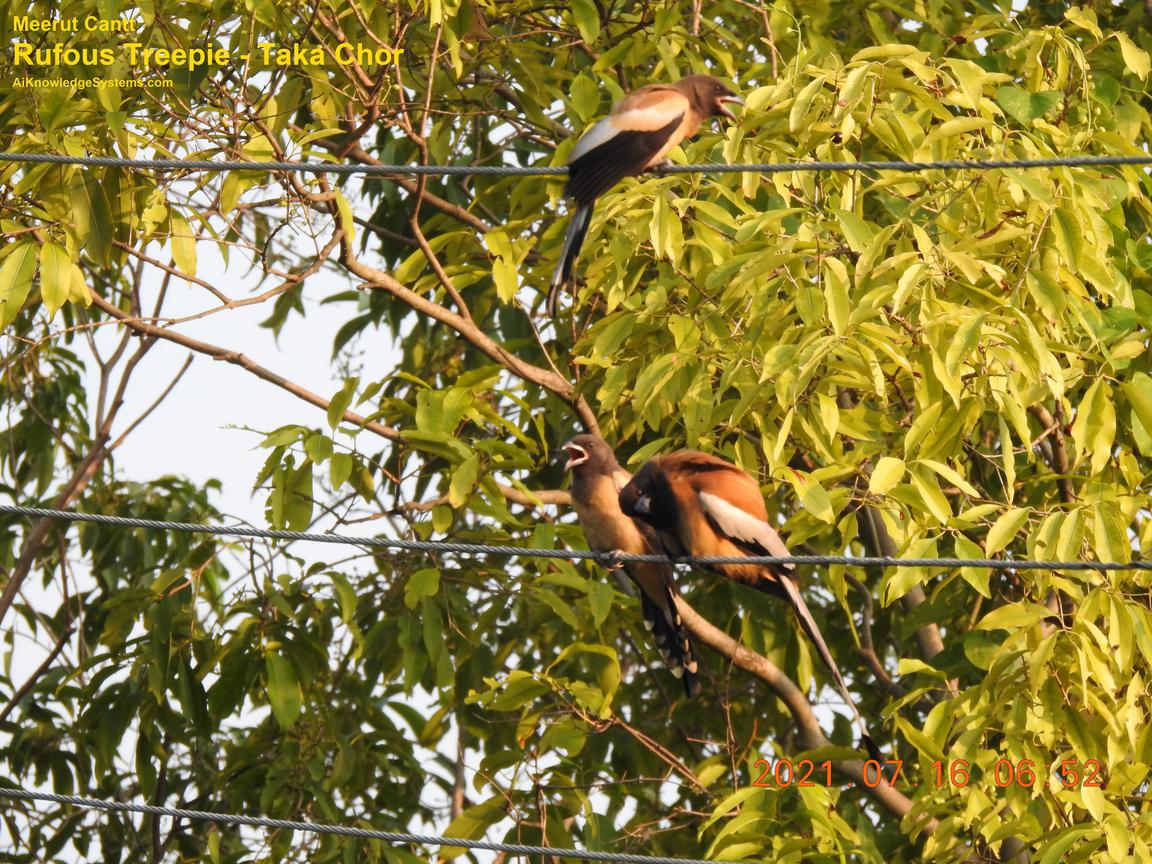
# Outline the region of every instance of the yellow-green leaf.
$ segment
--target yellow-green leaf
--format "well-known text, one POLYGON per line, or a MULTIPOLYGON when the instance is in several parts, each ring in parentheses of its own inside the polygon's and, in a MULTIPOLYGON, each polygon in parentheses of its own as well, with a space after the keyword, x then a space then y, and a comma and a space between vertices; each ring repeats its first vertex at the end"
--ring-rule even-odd
POLYGON ((884 494, 897 485, 903 478, 905 471, 905 460, 895 457, 886 456, 878 460, 869 480, 869 491, 875 494, 884 494))
POLYGON ((448 496, 449 505, 457 508, 463 506, 471 495, 476 483, 479 473, 479 461, 476 455, 472 453, 453 472, 449 487, 448 496))
POLYGON ((1150 70, 1150 58, 1147 52, 1135 44, 1127 34, 1122 31, 1115 31, 1113 34, 1120 43, 1122 56, 1128 68, 1142 80, 1146 80, 1150 70))
POLYGON ((20 241, 11 246, 0 267, 0 329, 6 328, 15 318, 24 304, 30 291, 37 264, 37 245, 30 241, 20 241))
POLYGON ((72 262, 65 249, 56 243, 50 241, 44 243, 39 251, 41 295, 50 314, 54 314, 66 301, 70 292, 72 283, 72 262))
POLYGON ((598 8, 593 0, 572 0, 571 9, 573 18, 584 42, 590 45, 595 41, 600 32, 600 20, 598 8))
POLYGON ((1111 458, 1116 429, 1116 415, 1108 384, 1102 380, 1097 380, 1092 384, 1079 405, 1075 419, 1071 427, 1072 436, 1081 454, 1091 454, 1091 470, 1093 474, 1100 473, 1111 458))
POLYGON ((347 238, 350 245, 355 237, 355 222, 351 207, 345 195, 338 190, 335 193, 335 197, 341 230, 347 238))
POLYGON ((187 275, 195 275, 197 267, 197 253, 195 236, 188 221, 183 217, 173 212, 170 216, 171 230, 171 248, 173 259, 178 269, 187 275))
POLYGON ((1012 603, 1000 607, 992 611, 977 623, 976 629, 985 630, 995 629, 1014 630, 1030 626, 1047 617, 1051 614, 1047 608, 1037 603, 1012 603))
POLYGON ((849 285, 849 276, 844 263, 837 258, 827 258, 824 262, 824 292, 829 319, 836 336, 843 336, 847 327, 850 314, 849 285))
POLYGON ((990 557, 1008 546, 1028 519, 1029 511, 1025 508, 1013 508, 1004 512, 996 521, 989 530, 985 540, 984 550, 986 555, 990 557))

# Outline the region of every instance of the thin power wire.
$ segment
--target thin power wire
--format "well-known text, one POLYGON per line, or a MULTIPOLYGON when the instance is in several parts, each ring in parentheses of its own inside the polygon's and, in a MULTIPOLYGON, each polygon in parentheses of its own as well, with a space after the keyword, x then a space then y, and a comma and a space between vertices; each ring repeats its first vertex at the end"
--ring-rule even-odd
MULTIPOLYGON (((158 170, 203 171, 283 171, 318 174, 387 176, 564 176, 569 172, 567 166, 461 165, 379 165, 286 161, 189 160, 167 158, 134 159, 108 156, 80 156, 52 153, 0 152, 0 162, 35 164, 77 165, 87 167, 117 167, 158 170)), ((1026 159, 947 160, 925 161, 811 161, 788 163, 711 163, 660 166, 658 173, 747 173, 887 171, 912 172, 935 170, 979 170, 1044 168, 1053 167, 1098 167, 1152 164, 1152 154, 1123 156, 1111 155, 1080 155, 1026 159)))
POLYGON ((731 564, 771 564, 930 567, 957 568, 966 567, 1016 571, 1023 570, 1106 571, 1152 570, 1152 559, 1121 562, 954 558, 944 557, 862 557, 839 555, 739 556, 703 556, 694 558, 672 559, 663 555, 557 549, 546 549, 504 545, 462 543, 434 540, 409 540, 230 526, 220 526, 10 505, 0 505, 0 513, 65 521, 198 534, 350 545, 387 549, 473 556, 490 555, 526 558, 579 560, 588 559, 607 564, 630 561, 692 565, 731 564))
POLYGON ((549 847, 471 840, 432 835, 385 831, 309 821, 288 820, 142 804, 137 804, 0 787, 0 796, 31 801, 42 801, 110 812, 135 813, 225 824, 277 829, 431 846, 447 846, 520 855, 533 855, 630 864, 716 864, 699 859, 663 857, 568 848, 549 847))

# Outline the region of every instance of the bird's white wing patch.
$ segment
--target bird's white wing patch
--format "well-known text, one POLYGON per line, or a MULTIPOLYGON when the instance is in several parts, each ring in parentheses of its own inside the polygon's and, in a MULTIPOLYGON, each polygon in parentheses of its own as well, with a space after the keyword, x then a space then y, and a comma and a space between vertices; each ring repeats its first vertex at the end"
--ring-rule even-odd
POLYGON ((606 117, 595 124, 582 136, 570 153, 568 158, 569 162, 575 161, 597 147, 612 139, 620 130, 610 122, 611 118, 606 117))
POLYGON ((766 554, 774 556, 787 556, 791 554, 777 532, 767 523, 755 517, 721 497, 702 490, 697 497, 702 510, 721 532, 732 539, 759 546, 766 554))
POLYGON ((683 117, 688 110, 687 100, 678 94, 657 100, 644 100, 650 104, 641 103, 605 117, 592 126, 581 138, 569 154, 568 161, 573 162, 610 140, 622 132, 654 132, 683 117))

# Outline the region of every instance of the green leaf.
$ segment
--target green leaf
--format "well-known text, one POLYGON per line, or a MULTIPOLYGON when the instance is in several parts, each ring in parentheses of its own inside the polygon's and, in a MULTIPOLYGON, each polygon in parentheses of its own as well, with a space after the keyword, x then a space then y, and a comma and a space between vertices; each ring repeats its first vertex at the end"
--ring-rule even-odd
POLYGON ((1012 508, 1001 514, 989 530, 985 540, 984 550, 986 556, 992 557, 998 552, 1005 548, 1014 540, 1020 529, 1028 520, 1029 510, 1025 508, 1012 508))
POLYGON ((284 496, 284 522, 288 530, 305 531, 311 523, 314 505, 313 498, 313 464, 309 461, 305 461, 298 468, 288 469, 285 475, 284 496))
POLYGON ((327 412, 328 425, 335 431, 343 420, 344 414, 352 402, 359 384, 358 375, 346 379, 340 391, 331 399, 327 412))
POLYGON ((1097 380, 1092 384, 1079 405, 1076 416, 1071 427, 1071 433, 1081 454, 1091 454, 1091 470, 1094 475, 1100 473, 1111 458, 1116 429, 1116 415, 1108 384, 1102 380, 1097 380))
POLYGON ((1143 372, 1135 372, 1129 380, 1121 383, 1121 389, 1145 429, 1152 433, 1152 377, 1143 372))
POLYGON ((1084 242, 1083 224, 1075 212, 1066 207, 1057 207, 1053 212, 1052 225, 1057 246, 1069 268, 1073 270, 1077 269, 1081 260, 1084 242))
POLYGON ((19 241, 10 247, 0 266, 0 329, 7 328, 16 317, 26 300, 30 291, 37 264, 37 245, 30 241, 19 241))
POLYGON ((435 596, 439 592, 440 580, 440 570, 436 568, 423 568, 413 573, 409 578, 405 586, 405 594, 404 601, 406 606, 411 609, 415 609, 423 599, 435 596))
POLYGON ((330 482, 334 490, 338 490, 351 476, 354 465, 354 458, 351 454, 345 453, 334 453, 331 458, 330 463, 330 482))
POLYGON ((871 251, 875 237, 875 233, 868 223, 851 211, 843 210, 834 210, 835 214, 840 223, 843 234, 850 248, 856 253, 865 254, 871 251))
POLYGON ((106 188, 92 171, 82 171, 74 175, 69 190, 72 209, 73 226, 79 242, 97 264, 107 267, 112 246, 114 224, 106 188))
POLYGON ((827 258, 824 262, 824 293, 830 322, 836 336, 843 336, 847 328, 850 314, 849 277, 844 263, 837 258, 827 258))
POLYGON ((452 475, 449 486, 448 495, 449 504, 455 508, 462 507, 468 500, 476 486, 480 468, 480 462, 476 455, 472 454, 457 466, 452 475))
POLYGON ((509 303, 514 299, 519 288, 519 275, 511 240, 504 231, 494 230, 485 234, 485 242, 493 256, 492 275, 497 291, 497 295, 502 302, 509 303))
POLYGON ((354 216, 350 205, 345 195, 340 190, 335 190, 334 192, 340 226, 341 230, 347 238, 347 241, 350 245, 354 240, 356 232, 354 216))
POLYGON ((966 494, 975 498, 979 498, 980 494, 960 473, 946 464, 932 459, 921 459, 918 464, 927 466, 946 481, 956 486, 966 494))
POLYGON ((905 462, 901 458, 886 456, 878 460, 869 480, 869 491, 875 494, 884 494, 893 488, 902 480, 905 473, 905 462))
POLYGON ((971 317, 958 328, 945 354, 945 363, 948 368, 959 371, 961 365, 978 343, 985 314, 981 313, 971 317))
POLYGON ((274 652, 270 651, 265 653, 268 695, 274 717, 282 729, 290 729, 298 718, 302 708, 303 699, 298 677, 294 668, 286 658, 274 652))
POLYGON ((195 236, 188 221, 184 217, 172 212, 170 216, 171 231, 170 238, 172 256, 177 268, 184 273, 190 275, 195 275, 197 267, 197 252, 195 236))
POLYGON ((573 18, 584 42, 588 45, 594 43, 600 32, 600 22, 599 11, 594 0, 572 0, 570 6, 573 18))
POLYGON ((802 88, 795 98, 789 114, 789 132, 796 133, 802 128, 813 103, 817 95, 823 88, 827 77, 822 75, 815 78, 802 88))
POLYGON ((1135 44, 1125 32, 1116 29, 1112 34, 1119 41, 1124 62, 1130 70, 1142 80, 1146 80, 1150 70, 1150 58, 1147 52, 1135 44))
POLYGON ((941 523, 946 523, 952 516, 951 507, 946 497, 940 488, 935 478, 929 471, 917 465, 909 470, 912 483, 928 511, 941 523))
MULTIPOLYGON (((481 803, 463 810, 448 826, 443 832, 443 836, 455 839, 469 839, 476 840, 484 837, 489 828, 501 821, 505 816, 506 799, 503 793, 492 796, 481 803)), ((451 860, 468 852, 465 848, 445 845, 440 848, 439 857, 444 860, 451 860)))
MULTIPOLYGON (((961 577, 985 598, 990 598, 991 594, 989 586, 992 572, 988 567, 962 567, 960 571, 961 577)), ((978 545, 967 538, 962 536, 956 536, 954 554, 959 558, 977 559, 985 557, 978 545)))
POLYGON ((1005 85, 997 89, 996 100, 1000 107, 1022 126, 1030 126, 1033 120, 1042 117, 1059 105, 1063 98, 1063 93, 1056 91, 1048 91, 1032 93, 1012 85, 1005 85))
POLYGON ((1046 618, 1051 614, 1047 608, 1040 604, 1020 602, 999 607, 987 615, 976 624, 976 629, 983 630, 999 629, 1006 630, 1014 630, 1029 627, 1046 618))
POLYGON ((835 524, 836 516, 833 510, 831 498, 828 493, 820 483, 809 476, 794 475, 791 479, 804 508, 816 518, 828 524, 835 524))
POLYGON ((611 610, 614 593, 612 586, 604 582, 596 581, 589 581, 587 590, 594 626, 598 628, 603 624, 611 610))
POLYGON ((1069 826, 1056 834, 1052 839, 1051 843, 1041 848, 1043 852, 1037 864, 1058 864, 1068 860, 1068 853, 1080 840, 1094 833, 1098 833, 1100 829, 1098 825, 1069 826))

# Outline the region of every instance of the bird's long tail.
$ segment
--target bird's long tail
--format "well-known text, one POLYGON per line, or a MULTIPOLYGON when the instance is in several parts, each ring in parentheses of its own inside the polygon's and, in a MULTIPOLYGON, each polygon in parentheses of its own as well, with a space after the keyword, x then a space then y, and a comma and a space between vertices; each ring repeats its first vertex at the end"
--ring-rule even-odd
POLYGON ((682 680, 687 698, 693 698, 699 693, 700 685, 697 675, 698 665, 689 635, 677 611, 673 591, 666 585, 662 603, 657 603, 643 588, 640 592, 645 626, 652 631, 653 638, 666 664, 674 675, 682 680))
POLYGON ((572 282, 574 266, 590 224, 593 208, 593 203, 579 204, 571 215, 559 261, 553 275, 546 305, 547 311, 550 317, 555 317, 558 310, 559 295, 562 288, 572 282))
POLYGON ((883 757, 870 734, 868 727, 847 688, 836 663, 828 647, 795 582, 785 574, 778 577, 778 583, 792 606, 804 630, 816 648, 823 662, 830 671, 842 696, 852 711, 861 734, 861 742, 869 754, 870 758, 883 763, 883 757))

